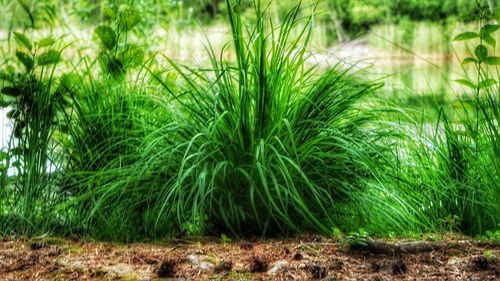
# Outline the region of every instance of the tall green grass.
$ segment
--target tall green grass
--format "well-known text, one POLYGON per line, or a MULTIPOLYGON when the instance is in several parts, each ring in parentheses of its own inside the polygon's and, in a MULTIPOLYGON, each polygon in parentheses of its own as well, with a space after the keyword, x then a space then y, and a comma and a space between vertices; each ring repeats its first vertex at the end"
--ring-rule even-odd
POLYGON ((458 107, 454 110, 439 110, 439 121, 423 123, 417 120, 408 120, 403 127, 405 131, 399 145, 400 157, 399 163, 393 173, 395 177, 384 183, 389 186, 395 186, 409 197, 414 199, 413 208, 418 211, 420 221, 427 224, 423 229, 438 231, 458 231, 473 235, 477 235, 498 227, 500 208, 498 201, 500 195, 498 169, 499 162, 498 115, 499 102, 497 89, 491 90, 479 97, 456 103, 458 107))
POLYGON ((63 106, 64 98, 58 80, 55 75, 56 66, 61 59, 61 49, 53 38, 49 37, 33 42, 26 36, 20 33, 13 33, 18 45, 15 55, 19 68, 17 69, 11 65, 0 73, 3 85, 1 92, 2 107, 10 109, 7 116, 12 122, 13 129, 9 144, 8 152, 4 157, 6 161, 6 168, 2 176, 2 190, 0 202, 4 210, 1 215, 10 214, 0 222, 5 229, 10 229, 13 223, 19 232, 25 234, 33 234, 39 226, 45 223, 44 216, 55 203, 56 191, 51 183, 54 170, 59 164, 56 149, 57 144, 52 139, 58 128, 58 113, 63 106), (15 169, 15 175, 7 179, 8 168, 15 169))
POLYGON ((476 235, 498 227, 500 210, 499 200, 500 196, 499 166, 500 162, 499 153, 499 103, 500 93, 498 67, 500 60, 494 54, 495 45, 494 33, 500 26, 487 21, 489 13, 489 6, 480 6, 478 1, 479 32, 466 32, 455 37, 457 41, 469 40, 468 49, 472 47, 471 56, 462 60, 463 67, 469 63, 474 65, 475 77, 469 76, 468 69, 464 67, 464 78, 456 82, 466 86, 465 94, 457 99, 451 107, 435 106, 438 118, 435 122, 411 121, 406 124, 407 130, 401 144, 402 160, 399 171, 402 180, 395 183, 410 193, 419 194, 421 205, 420 210, 438 230, 454 230, 476 235))
MULTIPOLYGON (((63 212, 68 219, 70 230, 77 232, 94 233, 93 228, 87 227, 86 216, 94 216, 89 211, 98 208, 108 208, 108 204, 100 206, 99 202, 102 190, 110 184, 122 184, 129 181, 128 177, 133 174, 141 155, 141 147, 149 127, 156 123, 152 119, 159 119, 152 113, 159 114, 158 109, 153 107, 155 105, 141 89, 122 83, 117 83, 113 80, 103 80, 108 82, 82 83, 82 88, 74 90, 74 94, 83 96, 75 97, 73 101, 73 111, 66 115, 67 137, 63 146, 66 158, 63 175, 59 183, 62 189, 67 195, 68 202, 59 207, 58 212, 63 212)), ((141 222, 135 217, 141 214, 142 210, 133 208, 134 204, 129 199, 117 198, 117 204, 124 204, 118 209, 113 209, 119 217, 126 215, 132 224, 136 221, 141 222)), ((128 225, 119 218, 105 215, 99 219, 102 224, 115 224, 102 233, 108 234, 117 232, 122 236, 129 230, 120 230, 127 226, 134 230, 135 225, 128 225)))
POLYGON ((363 81, 350 69, 342 69, 340 65, 321 73, 305 66, 306 48, 310 35, 311 19, 298 20, 300 6, 295 7, 278 27, 268 19, 266 10, 256 1, 255 8, 257 19, 255 25, 247 27, 242 24, 238 1, 228 1, 233 40, 226 46, 234 49, 235 63, 224 61, 225 51, 218 56, 209 49, 213 66, 210 70, 194 69, 170 63, 181 79, 177 86, 166 83, 158 76, 154 75, 161 84, 170 106, 171 122, 160 126, 146 137, 140 147, 141 160, 131 166, 109 169, 98 176, 113 179, 101 181, 93 196, 96 200, 87 213, 88 224, 116 229, 120 226, 130 234, 139 231, 180 234, 192 231, 185 226, 194 225, 196 231, 217 233, 246 234, 285 234, 308 230, 328 233, 334 225, 341 224, 347 215, 341 205, 354 200, 353 195, 366 188, 366 183, 378 176, 378 166, 386 164, 383 155, 386 149, 377 142, 382 136, 376 129, 376 119, 364 102, 381 85, 363 81), (289 35, 294 28, 300 28, 300 36, 293 38, 289 35))

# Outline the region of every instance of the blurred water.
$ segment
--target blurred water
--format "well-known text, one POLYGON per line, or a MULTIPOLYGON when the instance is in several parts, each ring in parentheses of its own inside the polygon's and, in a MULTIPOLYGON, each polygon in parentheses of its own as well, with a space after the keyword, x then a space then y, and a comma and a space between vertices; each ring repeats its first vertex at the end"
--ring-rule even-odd
MULTIPOLYGON (((400 98, 417 99, 421 97, 440 96, 452 100, 468 91, 465 87, 452 81, 464 78, 464 72, 457 58, 453 58, 448 54, 433 54, 429 56, 414 54, 396 54, 371 47, 361 39, 339 47, 332 48, 325 52, 314 53, 308 60, 309 64, 316 65, 326 68, 340 63, 346 67, 363 70, 363 77, 385 83, 383 94, 388 98, 400 98)), ((475 69, 468 69, 469 74, 475 73, 475 69)))

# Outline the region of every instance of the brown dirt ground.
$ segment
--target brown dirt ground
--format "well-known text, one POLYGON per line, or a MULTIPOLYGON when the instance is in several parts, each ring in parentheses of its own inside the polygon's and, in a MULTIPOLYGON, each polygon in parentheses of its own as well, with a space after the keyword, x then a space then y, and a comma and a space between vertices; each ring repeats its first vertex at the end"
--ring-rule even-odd
POLYGON ((244 241, 221 243, 220 239, 208 238, 151 243, 122 244, 90 241, 77 241, 52 238, 33 239, 29 240, 17 239, 0 240, 0 280, 255 280, 372 280, 376 281, 389 280, 500 280, 500 248, 499 244, 474 241, 462 238, 446 238, 445 247, 432 251, 418 254, 380 255, 351 250, 348 244, 317 236, 309 236, 292 239, 244 241))

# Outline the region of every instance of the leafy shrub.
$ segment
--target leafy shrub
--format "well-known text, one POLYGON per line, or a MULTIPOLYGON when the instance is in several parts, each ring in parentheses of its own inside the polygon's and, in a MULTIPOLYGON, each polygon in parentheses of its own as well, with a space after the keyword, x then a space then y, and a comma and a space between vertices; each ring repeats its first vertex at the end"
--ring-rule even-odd
POLYGON ((111 11, 109 12, 109 16, 112 22, 112 25, 100 25, 95 30, 95 34, 99 41, 101 48, 98 58, 101 64, 104 73, 108 73, 115 78, 123 78, 124 74, 130 69, 134 68, 142 64, 144 57, 144 52, 139 46, 128 43, 128 33, 141 21, 141 15, 136 11, 127 7, 122 7, 116 14, 111 11))

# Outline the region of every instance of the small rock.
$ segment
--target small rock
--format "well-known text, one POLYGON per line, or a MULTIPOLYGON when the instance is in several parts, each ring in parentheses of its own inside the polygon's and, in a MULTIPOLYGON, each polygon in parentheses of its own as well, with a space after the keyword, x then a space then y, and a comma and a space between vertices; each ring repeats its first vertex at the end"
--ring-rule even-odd
POLYGON ((273 275, 277 274, 277 273, 288 265, 288 262, 284 260, 280 260, 280 261, 275 262, 272 266, 267 272, 268 275, 273 275))
POLYGON ((66 264, 64 266, 72 267, 71 268, 72 270, 76 272, 83 272, 84 266, 84 265, 81 261, 77 261, 71 264, 69 261, 63 261, 62 264, 66 264))
POLYGON ((462 261, 463 260, 457 257, 452 257, 447 261, 447 265, 456 265, 461 263, 462 261))
POLYGON ((113 272, 119 275, 123 275, 132 272, 133 270, 129 265, 125 264, 119 264, 112 266, 109 271, 113 272))
POLYGON ((203 261, 197 256, 195 255, 188 255, 186 258, 188 262, 196 268, 203 270, 206 270, 212 267, 213 265, 213 264, 203 261))

